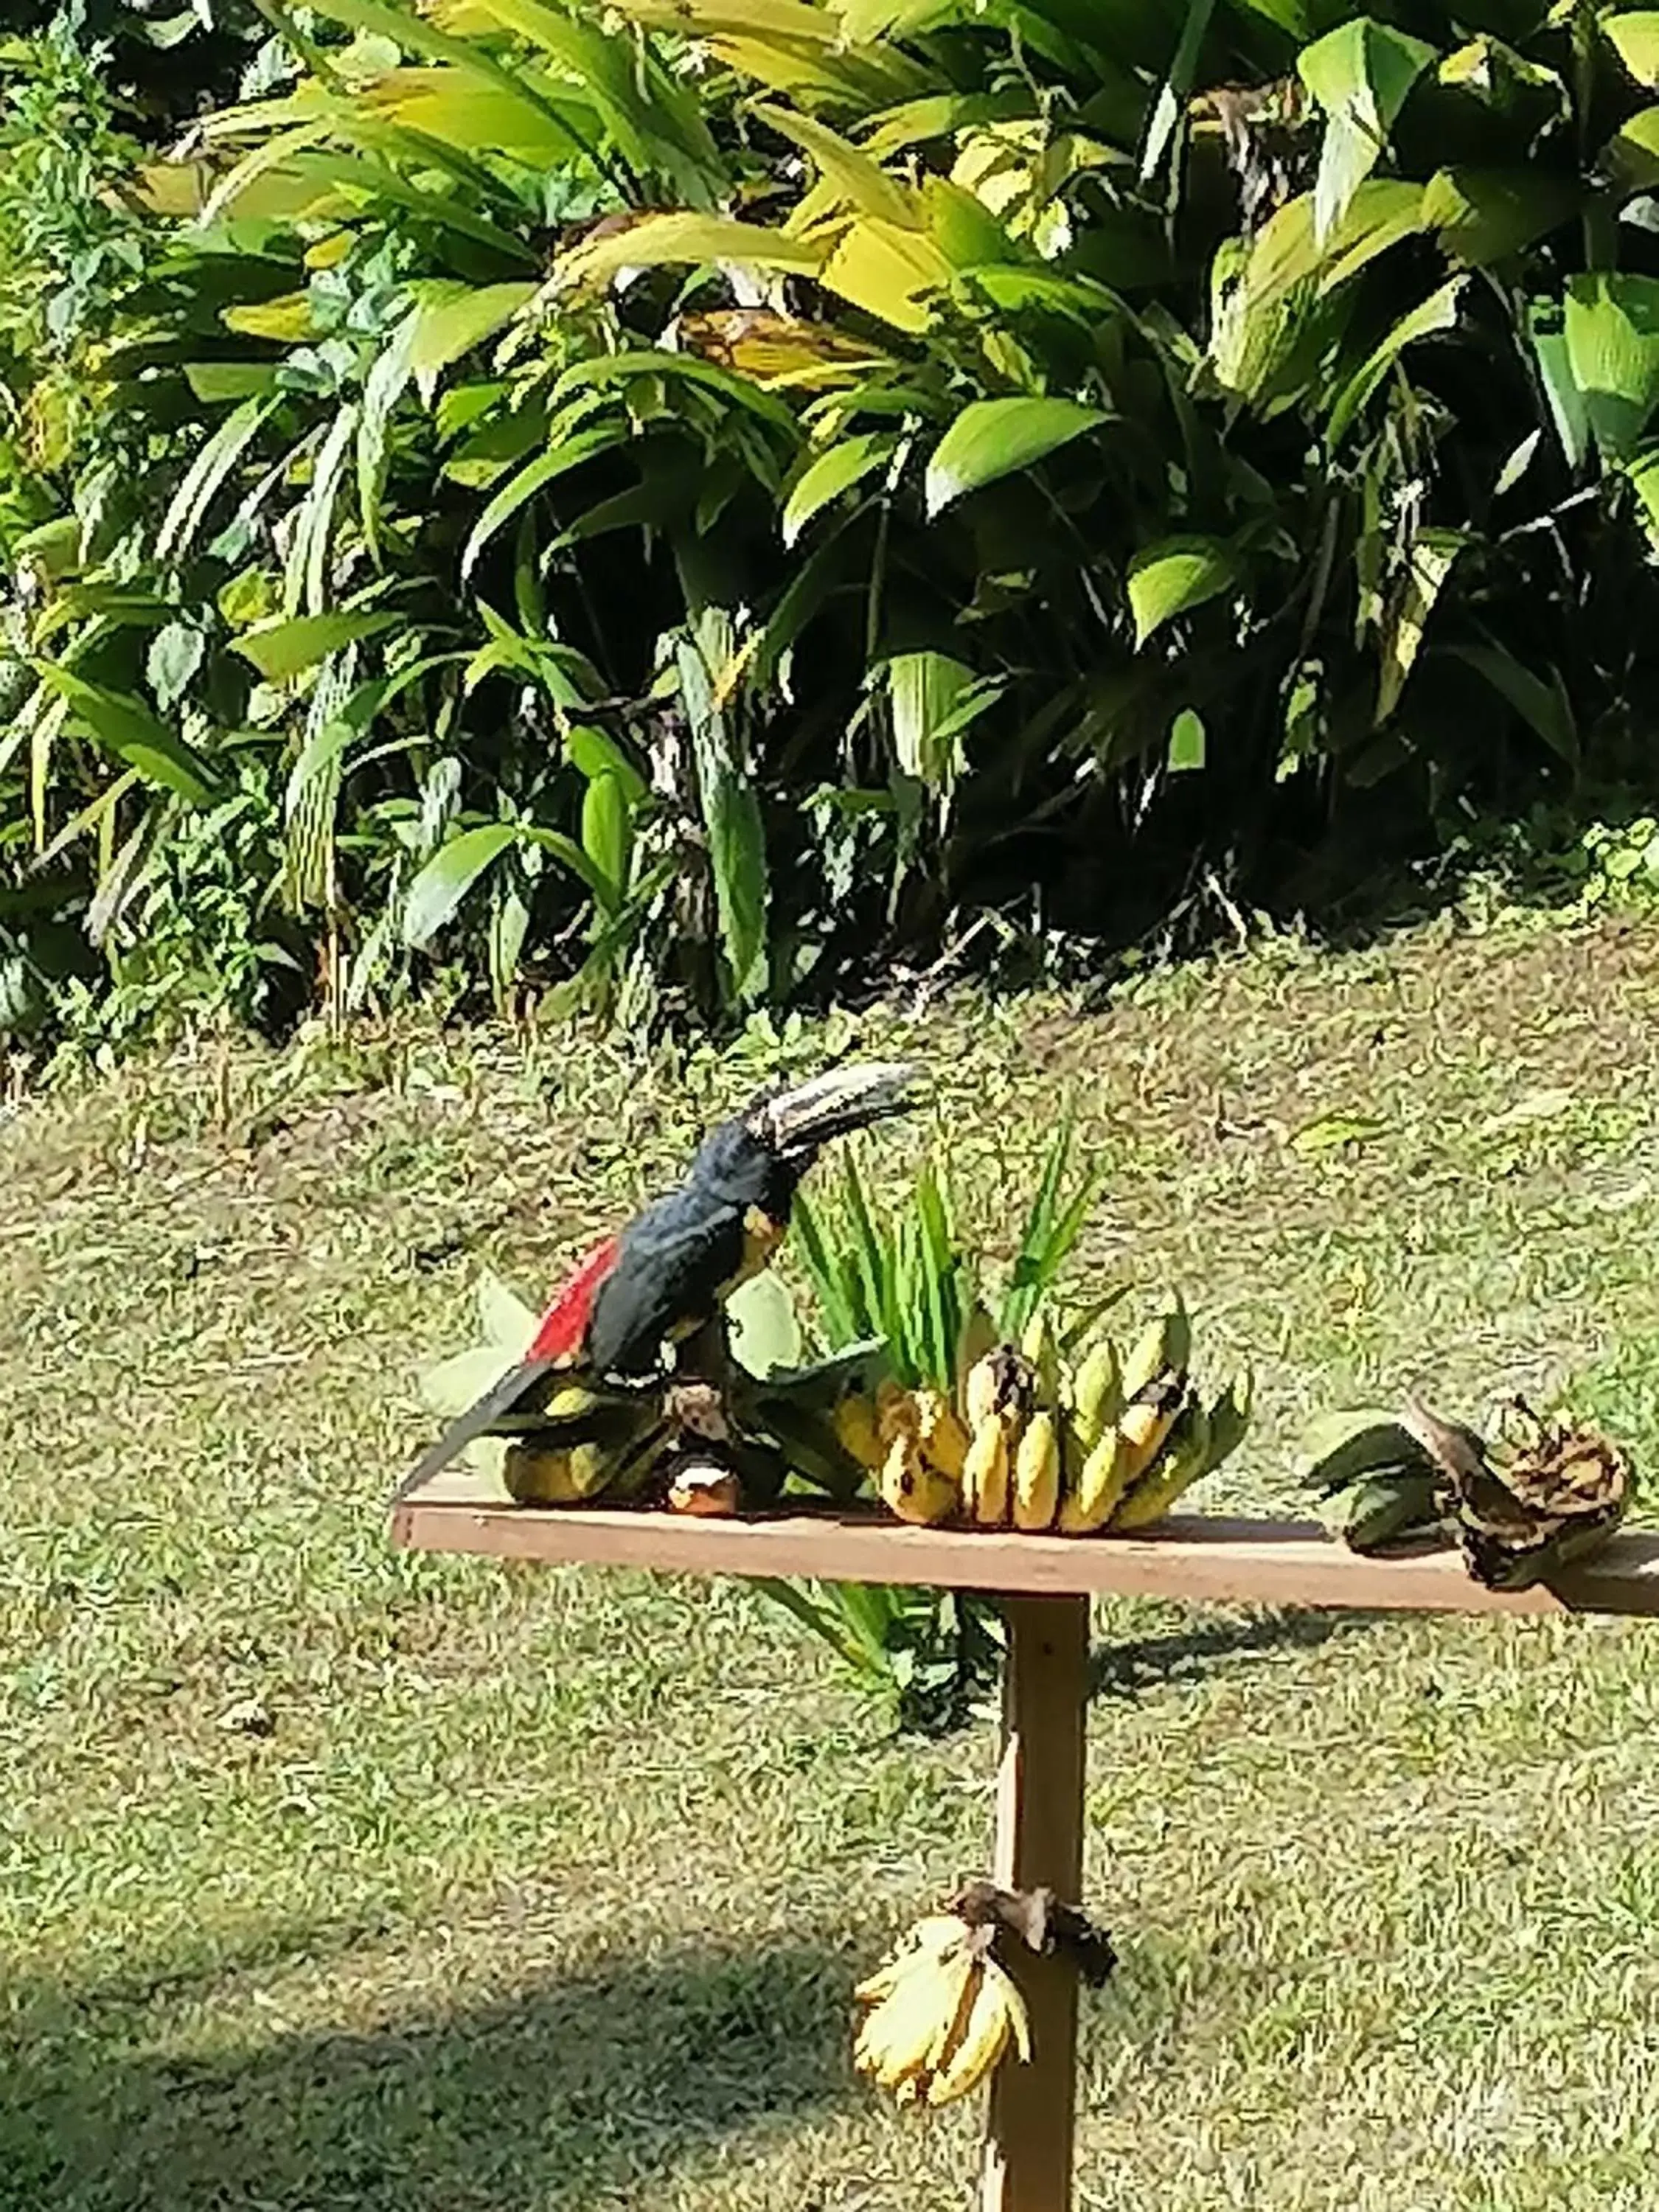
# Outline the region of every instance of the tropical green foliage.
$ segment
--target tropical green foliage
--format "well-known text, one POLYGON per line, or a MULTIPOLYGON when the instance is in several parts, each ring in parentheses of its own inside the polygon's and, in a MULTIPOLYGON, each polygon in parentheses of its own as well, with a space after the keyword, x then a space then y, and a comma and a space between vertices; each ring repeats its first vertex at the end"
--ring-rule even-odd
MULTIPOLYGON (((677 1006, 717 1018, 792 996, 879 946, 933 942, 952 912, 1009 904, 1064 928, 1133 927, 1204 895, 1262 902, 1286 847, 1363 811, 1368 845, 1541 787, 1556 799, 1639 758, 1659 511, 1659 17, 1587 3, 1394 4, 1356 17, 1322 0, 337 0, 275 15, 291 45, 262 59, 261 95, 222 109, 129 185, 107 113, 71 135, 113 198, 87 191, 103 324, 70 365, 66 408, 96 428, 43 449, 16 433, 49 405, 14 349, 0 497, 22 703, 1 753, 14 899, 96 939, 120 977, 143 940, 173 945, 245 1009, 325 991, 345 1008, 459 956, 505 1000, 525 984, 631 1018, 677 1006), (247 857, 238 976, 170 913, 192 850, 222 865, 227 824, 247 857)), ((24 228, 23 264, 85 288, 82 243, 24 228)))

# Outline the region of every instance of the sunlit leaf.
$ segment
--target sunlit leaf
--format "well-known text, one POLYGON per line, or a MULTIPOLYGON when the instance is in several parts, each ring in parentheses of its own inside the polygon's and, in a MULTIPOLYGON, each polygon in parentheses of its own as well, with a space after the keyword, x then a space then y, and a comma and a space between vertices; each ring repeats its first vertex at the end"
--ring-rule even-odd
POLYGON ((203 757, 156 715, 143 701, 95 684, 53 663, 38 664, 40 678, 64 700, 70 715, 107 750, 138 770, 147 781, 173 793, 197 805, 207 805, 216 794, 216 778, 203 757))
POLYGON ((1422 338, 1442 333, 1455 327, 1460 299, 1468 279, 1459 276, 1449 281, 1397 323, 1338 394, 1331 408, 1328 433, 1330 443, 1334 447, 1383 381, 1405 349, 1422 338))
POLYGON ((936 515, 958 498, 1036 463, 1086 431, 1110 419, 1105 410, 1060 398, 1008 398, 973 402, 958 415, 939 441, 927 464, 924 493, 929 515, 936 515))
POLYGON ((898 441, 890 433, 872 432, 844 438, 816 457, 796 479, 781 509, 781 527, 785 544, 792 547, 814 516, 890 459, 898 441))
POLYGON ((268 683, 280 683, 291 679, 347 644, 396 628, 402 618, 390 612, 361 613, 337 611, 265 622, 246 629, 232 641, 232 648, 252 663, 268 683))
POLYGON ((476 288, 459 285, 446 286, 441 294, 428 296, 416 310, 414 330, 410 340, 409 364, 423 401, 431 405, 442 371, 505 326, 533 295, 536 287, 526 280, 476 288))
POLYGON ((1314 224, 1316 239, 1325 240, 1345 214, 1358 186, 1381 156, 1393 124, 1419 75, 1436 58, 1431 46, 1363 15, 1337 27, 1302 51, 1296 64, 1299 76, 1326 115, 1327 122, 1314 198, 1314 224))
POLYGON ((480 878, 517 842, 518 830, 515 824, 497 822, 463 831, 434 851, 410 884, 403 914, 404 943, 416 948, 426 945, 452 919, 480 878))
POLYGON ((1602 15, 1598 26, 1602 35, 1608 40, 1630 75, 1646 89, 1659 89, 1659 10, 1633 10, 1602 15))
POLYGON ((1127 587, 1137 647, 1146 642, 1164 623, 1224 592, 1238 574, 1237 557, 1224 540, 1190 534, 1164 539, 1138 552, 1129 564, 1127 587))

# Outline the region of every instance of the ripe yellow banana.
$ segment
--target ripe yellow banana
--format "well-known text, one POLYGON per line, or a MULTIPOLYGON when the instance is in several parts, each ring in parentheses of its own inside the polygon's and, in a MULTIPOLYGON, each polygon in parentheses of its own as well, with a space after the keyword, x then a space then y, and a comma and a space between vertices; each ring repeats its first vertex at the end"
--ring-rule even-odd
POLYGON ((1147 1526, 1162 1518, 1180 1495, 1205 1473, 1210 1445, 1209 1413, 1201 1402, 1189 1399, 1158 1460, 1130 1487, 1114 1512, 1109 1526, 1113 1531, 1130 1531, 1147 1526))
POLYGON ((898 1437, 913 1439, 919 1435, 920 1418, 913 1394, 889 1377, 881 1383, 876 1395, 875 1406, 877 1435, 884 1451, 898 1437))
POLYGON ((981 1301, 975 1299, 963 1316, 954 1351, 954 1395, 958 1407, 965 1408, 965 1391, 968 1376, 995 1346, 996 1333, 991 1316, 981 1301))
POLYGON ((879 2084, 910 2099, 921 2077, 939 2061, 963 2016, 963 2000, 975 1960, 969 1928, 954 1916, 934 1915, 917 1925, 897 1952, 854 1991, 856 2001, 873 2007, 859 2027, 854 2045, 854 2064, 879 2084))
POLYGON ((1002 1368, 1003 1356, 1000 1349, 995 1347, 981 1355, 966 1373, 961 1395, 963 1415, 970 1431, 977 1433, 987 1420, 1000 1409, 1003 1390, 1002 1368))
POLYGON ((1016 1528, 1030 1532, 1047 1529, 1053 1524, 1060 1504, 1060 1449, 1056 1415, 1048 1409, 1034 1413, 1021 1437, 1015 1461, 1013 1517, 1016 1528))
POLYGON ((572 1468, 573 1450, 567 1447, 545 1448, 525 1442, 514 1442, 506 1449, 501 1465, 502 1480, 509 1496, 519 1503, 549 1505, 578 1503, 586 1493, 578 1486, 572 1468))
POLYGON ((862 2024, 854 2045, 854 2065, 884 2087, 896 2090, 926 2070, 939 2039, 940 2018, 953 2019, 960 1990, 951 1957, 919 1954, 905 1967, 893 1992, 880 2002, 862 2024))
POLYGON ((987 1953, 975 1961, 973 1994, 962 2029, 927 2085, 927 2102, 936 2108, 963 2098, 988 2076, 1012 2039, 1023 2061, 1029 2061, 1030 2051, 1029 2018, 1023 1996, 1005 1969, 987 1953))
POLYGON ((870 1398, 855 1392, 842 1399, 835 1408, 832 1423, 838 1443, 854 1462, 872 1473, 878 1471, 884 1460, 886 1448, 882 1443, 878 1431, 876 1408, 870 1398))
POLYGON ((1127 1488, 1129 1481, 1127 1448, 1115 1426, 1108 1430, 1085 1457, 1075 1487, 1062 1498, 1057 1525, 1061 1533, 1071 1534, 1091 1533, 1105 1526, 1127 1488))
POLYGON ((1050 1407, 1059 1405, 1061 1365, 1058 1340, 1048 1315, 1040 1307, 1032 1316, 1023 1334, 1020 1350, 1034 1376, 1037 1404, 1050 1407))
POLYGON ((933 1525, 948 1519, 959 1507, 961 1494, 959 1484, 927 1462, 917 1438, 899 1435, 890 1443, 878 1481, 882 1500, 897 1517, 914 1523, 933 1525))
POLYGON ((1132 1402, 1162 1375, 1169 1371, 1184 1378, 1191 1356, 1191 1326, 1179 1291, 1173 1292, 1170 1304, 1146 1328, 1122 1364, 1121 1387, 1124 1401, 1132 1402))
POLYGON ((959 1485, 970 1438, 948 1397, 939 1389, 923 1386, 915 1393, 919 1438, 923 1455, 929 1465, 959 1485))
POLYGON ((1116 1347, 1109 1337, 1101 1337, 1091 1346, 1075 1372, 1073 1386, 1073 1423, 1078 1440, 1085 1454, 1091 1452, 1109 1428, 1114 1427, 1123 1408, 1122 1376, 1116 1347))
POLYGON ((1158 1456, 1186 1401, 1184 1381, 1177 1372, 1170 1371, 1162 1374, 1130 1401, 1119 1419, 1118 1433, 1122 1443, 1125 1486, 1133 1484, 1158 1456))
POLYGON ((979 1526, 1004 1526, 1008 1516, 1011 1475, 1011 1455, 1008 1427, 1002 1414, 994 1410, 985 1416, 973 1430, 964 1462, 961 1489, 964 1509, 979 1526))

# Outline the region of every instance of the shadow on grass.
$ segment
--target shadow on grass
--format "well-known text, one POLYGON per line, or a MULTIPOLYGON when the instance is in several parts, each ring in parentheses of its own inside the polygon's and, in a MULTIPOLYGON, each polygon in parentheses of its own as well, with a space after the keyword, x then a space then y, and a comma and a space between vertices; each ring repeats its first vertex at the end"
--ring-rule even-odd
POLYGON ((743 1953, 711 1947, 608 1960, 483 2007, 423 2014, 367 2033, 246 2034, 246 2008, 217 2047, 204 2035, 200 2007, 174 1980, 136 2017, 112 1992, 42 1992, 10 2007, 0 2034, 0 2212, 580 2212, 605 2204, 727 2138, 835 2102, 847 2078, 844 2038, 852 1973, 831 1951, 806 1942, 743 1953))
POLYGON ((1134 1698, 1149 1690, 1176 1682, 1191 1683, 1264 1659, 1320 1647, 1335 1637, 1367 1632, 1377 1626, 1384 1616, 1359 1610, 1313 1611, 1290 1610, 1255 1613, 1243 1618, 1196 1621, 1166 1633, 1098 1645, 1090 1653, 1089 1693, 1091 1698, 1134 1698))

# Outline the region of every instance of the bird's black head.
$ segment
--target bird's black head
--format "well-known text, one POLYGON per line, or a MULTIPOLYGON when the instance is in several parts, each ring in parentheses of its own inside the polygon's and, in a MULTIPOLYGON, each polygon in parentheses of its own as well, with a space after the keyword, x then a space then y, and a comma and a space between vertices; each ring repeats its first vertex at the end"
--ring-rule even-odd
POLYGON ((842 1066, 791 1090, 765 1091, 738 1115, 714 1130, 699 1150, 692 1170, 694 1181, 729 1203, 757 1207, 770 1219, 787 1223, 795 1188, 823 1145, 832 1139, 914 1109, 915 1070, 905 1063, 842 1066))

